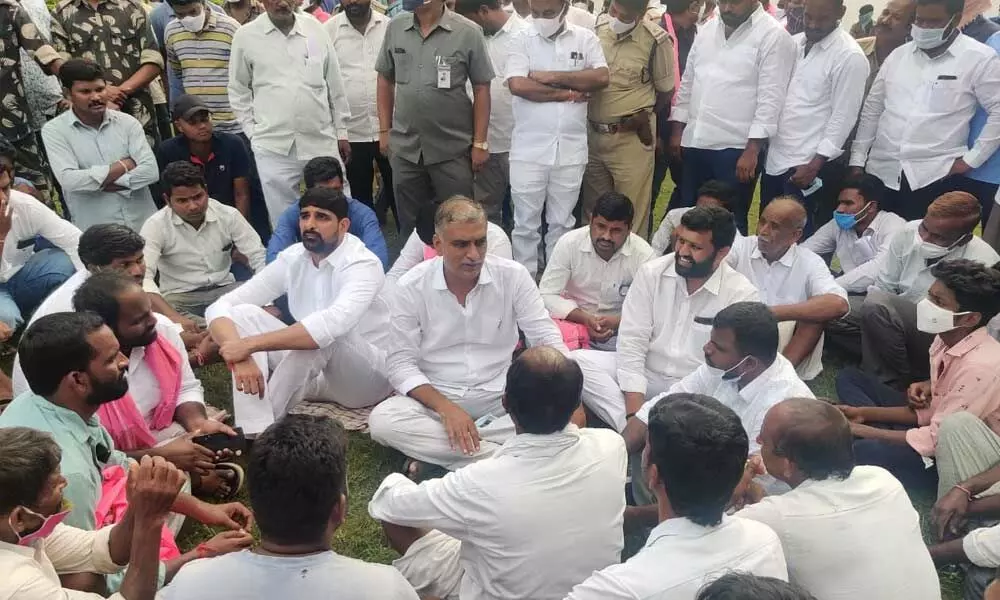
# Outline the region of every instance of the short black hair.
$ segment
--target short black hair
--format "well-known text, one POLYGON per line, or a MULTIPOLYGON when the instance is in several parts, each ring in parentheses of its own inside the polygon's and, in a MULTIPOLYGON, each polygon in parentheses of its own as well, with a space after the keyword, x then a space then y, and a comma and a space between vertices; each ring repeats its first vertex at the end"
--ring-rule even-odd
POLYGON ((853 435, 848 421, 841 411, 826 401, 807 398, 793 398, 780 403, 787 418, 785 425, 778 433, 775 442, 774 453, 791 461, 806 478, 819 481, 832 478, 845 479, 850 476, 856 464, 853 447, 853 435))
POLYGON ((728 329, 733 332, 737 349, 746 355, 755 357, 769 365, 776 359, 779 343, 778 323, 771 310, 763 303, 751 301, 745 301, 732 304, 719 311, 712 320, 713 329, 728 329))
POLYGON ((733 492, 744 472, 749 450, 749 441, 740 419, 734 411, 713 398, 699 394, 679 393, 665 396, 650 410, 648 423, 649 462, 656 466, 671 506, 676 514, 703 526, 713 526, 719 524, 733 492))
POLYGON ((104 326, 104 321, 93 312, 60 312, 41 317, 27 328, 21 338, 18 349, 18 356, 26 381, 33 392, 46 398, 55 393, 64 377, 71 372, 85 372, 95 356, 95 351, 88 341, 88 336, 104 326))
POLYGON ((4 136, 0 136, 0 158, 6 158, 13 164, 16 160, 17 150, 10 141, 7 140, 4 136))
POLYGON ((666 12, 672 15, 681 14, 690 10, 691 5, 693 4, 695 0, 662 0, 662 4, 666 7, 666 12))
POLYGON ((611 0, 607 3, 610 5, 613 2, 617 3, 623 6, 624 8, 635 11, 640 11, 645 12, 648 5, 648 2, 644 0, 611 0))
POLYGON ((696 194, 696 198, 703 196, 707 196, 719 200, 726 209, 732 211, 733 207, 737 204, 740 194, 740 190, 732 184, 721 180, 709 180, 699 187, 696 194))
POLYGON ((308 161, 303 170, 303 177, 306 189, 311 189, 320 183, 330 181, 338 178, 343 181, 344 177, 344 173, 339 161, 335 158, 331 156, 319 156, 308 161))
POLYGON ((681 215, 681 225, 690 230, 697 232, 711 232, 713 247, 717 253, 720 249, 731 247, 734 241, 737 230, 732 213, 724 208, 714 207, 695 207, 681 215))
POLYGON ((174 187, 201 187, 207 189, 207 183, 202 169, 189 161, 183 160, 172 162, 166 165, 161 175, 161 182, 164 190, 169 198, 174 187))
POLYGON ((462 16, 477 13, 483 7, 493 10, 500 10, 502 7, 500 0, 457 0, 455 4, 455 11, 462 16))
POLYGON ((97 64, 93 60, 77 58, 71 58, 63 63, 58 75, 60 82, 65 89, 70 90, 75 82, 89 82, 97 80, 105 80, 104 70, 97 64))
POLYGON ((420 240, 427 246, 432 246, 435 232, 435 221, 437 206, 434 202, 426 203, 421 205, 418 211, 415 223, 415 230, 420 240))
MULTIPOLYGON (((962 13, 964 9, 965 0, 916 0, 916 6, 937 5, 943 5, 949 15, 957 15, 962 13)), ((952 25, 957 28, 957 23, 952 25)))
POLYGON ((49 479, 59 467, 61 458, 61 449, 49 433, 25 427, 0 428, 0 514, 9 514, 17 505, 35 509, 49 479))
POLYGON ((507 410, 525 433, 536 434, 550 434, 561 430, 567 426, 573 413, 580 406, 583 383, 583 374, 577 363, 551 347, 539 346, 527 350, 512 362, 507 374, 505 394, 507 410))
POLYGON ((171 6, 184 6, 203 2, 203 0, 167 0, 167 3, 171 6))
POLYGON ((88 267, 107 267, 116 259, 131 257, 140 252, 144 249, 145 241, 139 234, 127 226, 115 223, 92 225, 80 236, 78 244, 78 254, 83 264, 88 267))
POLYGON ((983 315, 979 326, 985 326, 1000 310, 1000 263, 992 267, 967 259, 953 259, 940 262, 931 267, 931 274, 954 294, 959 305, 959 312, 971 311, 983 315))
POLYGON ((342 191, 330 188, 318 187, 313 187, 306 190, 299 202, 300 209, 311 206, 334 213, 338 220, 343 219, 348 217, 348 205, 346 197, 342 191))
POLYGON ((142 288, 133 279, 118 271, 108 270, 103 270, 89 276, 73 294, 73 306, 76 311, 89 311, 99 316, 112 330, 116 332, 120 311, 119 296, 131 288, 142 288))
POLYGON ((614 191, 610 191, 603 194, 598 198, 592 213, 592 217, 600 216, 609 221, 619 221, 631 226, 634 218, 634 207, 632 201, 625 195, 614 191))
POLYGON ((340 422, 326 417, 290 413, 267 428, 253 444, 248 461, 248 492, 256 521, 264 538, 282 544, 304 544, 318 542, 326 530, 334 508, 347 490, 347 434, 340 422))
POLYGON ((866 173, 848 176, 842 185, 840 190, 855 189, 867 202, 881 203, 885 193, 885 186, 879 177, 866 173))
POLYGON ((862 14, 874 12, 874 8, 873 5, 869 4, 864 4, 859 10, 859 14, 862 14))
POLYGON ((699 592, 695 600, 816 600, 811 594, 796 585, 771 577, 756 576, 750 573, 730 572, 703 587, 699 592))

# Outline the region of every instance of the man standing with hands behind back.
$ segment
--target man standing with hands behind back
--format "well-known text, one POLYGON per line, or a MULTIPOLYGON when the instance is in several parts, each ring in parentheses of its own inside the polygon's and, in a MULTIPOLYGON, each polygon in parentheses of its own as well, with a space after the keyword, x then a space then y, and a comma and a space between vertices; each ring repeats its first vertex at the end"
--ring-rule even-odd
POLYGON ((402 0, 403 11, 390 22, 376 66, 378 73, 377 95, 380 152, 389 157, 393 173, 394 193, 403 237, 413 230, 420 205, 431 202, 438 204, 455 195, 471 197, 473 193, 473 171, 479 171, 490 157, 487 137, 491 102, 489 89, 494 73, 481 28, 447 8, 442 0, 402 0), (467 79, 472 83, 473 99, 470 103, 466 90, 467 79))

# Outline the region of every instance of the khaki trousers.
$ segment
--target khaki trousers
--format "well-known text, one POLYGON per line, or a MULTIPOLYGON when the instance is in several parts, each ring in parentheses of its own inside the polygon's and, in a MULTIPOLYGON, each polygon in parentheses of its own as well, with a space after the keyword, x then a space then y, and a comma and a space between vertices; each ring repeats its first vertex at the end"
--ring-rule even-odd
MULTIPOLYGON (((598 198, 606 192, 615 191, 624 194, 632 201, 635 211, 635 217, 632 224, 632 231, 641 236, 646 237, 652 192, 655 146, 644 146, 634 131, 613 134, 599 133, 592 130, 588 134, 589 157, 583 181, 583 220, 587 223, 598 198)), ((651 130, 655 131, 655 117, 651 116, 654 124, 651 130)))

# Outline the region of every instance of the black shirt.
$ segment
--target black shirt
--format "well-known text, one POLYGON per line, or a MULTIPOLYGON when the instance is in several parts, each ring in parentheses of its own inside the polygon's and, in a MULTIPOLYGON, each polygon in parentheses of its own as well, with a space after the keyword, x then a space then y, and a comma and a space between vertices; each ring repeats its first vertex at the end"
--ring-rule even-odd
POLYGON ((211 152, 207 164, 203 164, 201 160, 191 154, 188 140, 181 134, 159 144, 155 152, 161 174, 168 164, 175 161, 186 160, 202 167, 205 174, 209 196, 225 205, 234 206, 234 181, 238 178, 248 179, 250 175, 250 156, 242 140, 235 135, 221 132, 212 132, 211 152))

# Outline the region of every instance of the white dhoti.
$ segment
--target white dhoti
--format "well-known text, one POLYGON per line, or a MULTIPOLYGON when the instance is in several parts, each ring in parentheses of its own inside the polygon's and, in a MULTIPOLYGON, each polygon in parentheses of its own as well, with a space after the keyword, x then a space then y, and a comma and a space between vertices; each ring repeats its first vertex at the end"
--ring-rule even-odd
POLYGON ((510 181, 514 220, 514 227, 511 237, 514 260, 525 266, 534 276, 537 272, 543 210, 548 228, 544 244, 546 257, 550 256, 559 238, 576 226, 573 211, 578 201, 580 189, 586 165, 548 166, 522 161, 510 161, 510 181))
MULTIPOLYGON (((299 158, 294 143, 289 154, 285 155, 270 151, 253 145, 254 157, 272 228, 276 227, 280 215, 292 204, 298 201, 301 196, 300 184, 302 180, 303 170, 310 158, 299 158)), ((340 156, 336 140, 332 142, 330 155, 335 157, 340 163, 342 171, 346 173, 343 162, 340 156)), ((342 178, 344 195, 350 196, 350 188, 346 176, 342 178)))
POLYGON ((458 600, 464 569, 460 562, 461 541, 436 530, 432 530, 412 544, 403 556, 393 562, 393 566, 402 574, 421 597, 429 596, 449 600, 458 600))
MULTIPOLYGON (((796 372, 803 381, 811 381, 821 373, 823 368, 822 359, 825 334, 822 334, 816 344, 811 354, 804 359, 796 368, 796 372)), ((796 321, 784 321, 779 323, 779 352, 783 352, 785 348, 790 341, 794 333, 796 321)))
MULTIPOLYGON (((617 353, 595 350, 577 350, 570 353, 570 358, 574 359, 580 367, 584 377, 582 401, 597 417, 620 432, 624 430, 626 423, 625 397, 618 383, 617 376, 617 353)), ((667 391, 678 380, 647 372, 647 388, 645 396, 647 400, 667 391)))
MULTIPOLYGON (((387 397, 391 391, 391 387, 384 375, 386 352, 365 340, 355 332, 350 332, 326 347, 313 350, 291 350, 254 353, 253 358, 265 379, 264 397, 241 392, 233 387, 233 401, 236 423, 248 434, 260 433, 305 397, 320 400, 330 400, 349 408, 372 406, 387 397)), ((259 307, 245 304, 233 307, 230 315, 241 337, 263 334, 285 328, 285 324, 259 307)))
POLYGON ((490 456, 505 442, 515 434, 514 424, 503 409, 501 401, 502 391, 470 390, 460 397, 445 393, 446 397, 464 410, 475 420, 491 415, 495 418, 489 424, 479 427, 480 441, 480 451, 467 456, 459 449, 452 448, 446 431, 437 413, 412 398, 405 396, 393 396, 374 408, 369 418, 370 437, 380 444, 394 448, 411 458, 453 470, 490 456))

